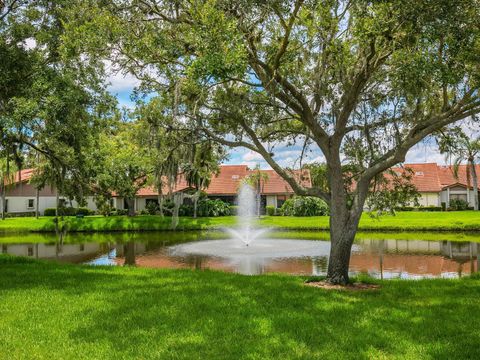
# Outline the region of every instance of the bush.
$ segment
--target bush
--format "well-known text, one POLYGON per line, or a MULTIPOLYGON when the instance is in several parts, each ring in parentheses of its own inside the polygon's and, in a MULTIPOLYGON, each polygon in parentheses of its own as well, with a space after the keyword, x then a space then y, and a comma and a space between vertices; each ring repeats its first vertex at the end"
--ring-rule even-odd
POLYGON ((109 214, 112 216, 117 216, 128 215, 128 210, 126 209, 115 209, 109 214))
POLYGON ((420 211, 427 211, 425 212, 434 211, 442 211, 442 207, 434 206, 422 206, 417 209, 420 211))
POLYGON ((274 216, 275 214, 275 207, 273 206, 266 206, 266 214, 269 216, 274 216))
POLYGON ((182 204, 179 208, 179 216, 186 216, 190 217, 194 215, 194 206, 189 204, 182 204))
POLYGON ((450 201, 450 209, 454 211, 458 211, 467 210, 469 206, 469 205, 465 200, 459 199, 454 199, 450 201))
POLYGON ((285 201, 281 208, 283 215, 288 216, 321 216, 329 214, 329 209, 327 205, 324 201, 320 199, 315 197, 310 197, 296 196, 285 201))
POLYGON ((156 202, 150 201, 151 202, 147 202, 145 210, 146 214, 151 215, 155 215, 159 210, 159 206, 156 202))
POLYGON ((237 215, 238 213, 238 206, 236 205, 230 205, 230 214, 233 215, 237 215))
POLYGON ((197 212, 197 216, 206 217, 227 216, 231 214, 230 209, 230 204, 226 203, 219 199, 212 200, 210 199, 203 199, 198 202, 197 212))
POLYGON ((81 215, 85 216, 94 215, 95 213, 96 212, 92 210, 87 208, 82 207, 77 209, 76 215, 81 215))
MULTIPOLYGON (((79 209, 72 207, 60 207, 58 210, 58 215, 61 216, 73 216, 80 215, 85 216, 92 215, 96 212, 87 208, 77 208, 79 209)), ((55 216, 56 210, 55 208, 46 208, 44 212, 44 216, 55 216)))
POLYGON ((400 211, 404 212, 409 211, 413 211, 416 209, 413 207, 409 206, 405 206, 403 207, 399 207, 395 208, 395 211, 400 211))

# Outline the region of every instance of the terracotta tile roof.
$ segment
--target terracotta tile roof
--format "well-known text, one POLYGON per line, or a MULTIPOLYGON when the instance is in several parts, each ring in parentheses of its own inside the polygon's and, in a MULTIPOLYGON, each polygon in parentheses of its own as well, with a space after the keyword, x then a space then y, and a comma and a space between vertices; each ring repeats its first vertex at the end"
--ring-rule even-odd
MULTIPOLYGON (((458 178, 455 177, 454 170, 454 166, 438 166, 438 169, 441 186, 443 188, 459 184, 464 186, 468 186, 472 187, 472 180, 470 176, 470 183, 468 182, 467 175, 467 165, 460 165, 458 169, 458 178)), ((477 175, 480 179, 480 165, 475 165, 477 175)))
MULTIPOLYGON (((293 194, 294 192, 290 185, 279 175, 273 170, 261 170, 268 175, 268 180, 264 182, 263 189, 263 194, 293 194)), ((312 186, 311 181, 310 174, 309 170, 305 170, 301 171, 294 171, 293 175, 301 185, 308 188, 312 186)), ((256 171, 250 171, 250 173, 254 173, 256 171)))
MULTIPOLYGON (((211 180, 210 186, 204 191, 209 195, 236 195, 239 187, 245 177, 256 172, 251 170, 245 165, 222 165, 218 174, 214 175, 211 180)), ((294 194, 292 189, 274 170, 261 170, 262 173, 268 173, 268 180, 264 182, 262 194, 294 194)), ((294 175, 303 186, 307 187, 311 187, 310 171, 306 170, 301 171, 295 171, 294 175)), ((137 196, 158 196, 156 189, 152 186, 148 186, 141 189, 137 192, 137 196)), ((173 190, 174 192, 183 191, 189 188, 184 178, 179 175, 176 185, 173 190)), ((164 194, 168 194, 168 188, 165 186, 162 191, 164 194)))
POLYGON ((442 188, 439 178, 438 165, 435 163, 424 163, 422 164, 404 164, 403 167, 395 167, 391 169, 397 173, 399 172, 403 172, 409 169, 413 172, 412 177, 412 182, 415 186, 419 192, 440 192, 442 188))
POLYGON ((31 168, 32 169, 24 169, 20 171, 15 173, 13 177, 13 181, 10 179, 5 178, 4 181, 5 185, 9 185, 14 184, 21 182, 28 182, 31 178, 33 176, 34 172, 35 169, 31 168))

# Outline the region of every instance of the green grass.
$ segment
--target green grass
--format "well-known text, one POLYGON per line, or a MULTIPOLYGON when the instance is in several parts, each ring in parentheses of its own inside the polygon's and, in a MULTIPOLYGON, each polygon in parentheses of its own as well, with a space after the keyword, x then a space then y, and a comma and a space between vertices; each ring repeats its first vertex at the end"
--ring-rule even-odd
POLYGON ((75 266, 33 261, 22 258, 0 256, 0 359, 280 359, 480 359, 480 330, 480 279, 403 281, 380 282, 382 289, 368 292, 328 291, 304 286, 302 278, 290 276, 245 276, 210 271, 164 270, 75 266))
MULTIPOLYGON (((362 216, 359 227, 359 231, 480 231, 480 212, 466 211, 462 212, 399 212, 396 216, 386 215, 379 218, 373 218, 366 214, 362 216)), ((170 229, 171 219, 157 216, 139 216, 131 218, 122 216, 110 217, 93 216, 81 219, 73 218, 65 218, 70 232, 126 231, 161 231, 170 229)), ((282 217, 264 216, 258 222, 261 226, 272 227, 289 230, 326 230, 329 226, 329 217, 282 217)), ((39 219, 31 218, 10 218, 0 222, 0 232, 53 232, 55 228, 53 218, 43 217, 39 219)), ((235 217, 213 217, 211 218, 181 218, 177 230, 199 230, 214 229, 224 226, 230 226, 235 224, 235 217)))

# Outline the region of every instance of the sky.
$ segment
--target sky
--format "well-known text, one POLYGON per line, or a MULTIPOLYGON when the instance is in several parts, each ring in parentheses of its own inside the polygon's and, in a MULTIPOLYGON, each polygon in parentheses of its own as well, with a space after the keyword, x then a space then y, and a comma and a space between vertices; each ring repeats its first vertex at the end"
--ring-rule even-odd
MULTIPOLYGON (((135 104, 131 99, 131 95, 135 86, 139 85, 139 81, 129 74, 125 75, 119 73, 113 74, 109 77, 110 86, 109 90, 118 100, 120 107, 134 108, 135 104)), ((408 152, 405 163, 417 163, 434 162, 440 164, 448 164, 445 156, 440 153, 434 139, 429 139, 417 145, 408 152)), ((247 165, 252 168, 258 165, 263 169, 271 168, 259 154, 250 150, 242 148, 229 149, 228 158, 223 162, 226 164, 236 165, 240 164, 247 165)), ((275 149, 275 158, 281 167, 293 167, 298 166, 298 159, 302 149, 298 146, 294 147, 283 144, 279 144, 275 149)), ((324 159, 320 151, 315 151, 307 155, 305 162, 322 162, 324 159)))

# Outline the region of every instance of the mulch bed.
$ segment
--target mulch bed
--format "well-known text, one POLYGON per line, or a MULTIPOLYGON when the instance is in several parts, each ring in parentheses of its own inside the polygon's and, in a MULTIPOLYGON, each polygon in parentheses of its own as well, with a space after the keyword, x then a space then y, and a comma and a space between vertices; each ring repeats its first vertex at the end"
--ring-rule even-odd
POLYGON ((371 290, 375 290, 380 288, 380 285, 360 283, 356 283, 345 285, 346 286, 340 285, 336 285, 323 281, 314 281, 310 282, 305 282, 305 285, 324 289, 327 290, 339 290, 358 291, 371 290))

